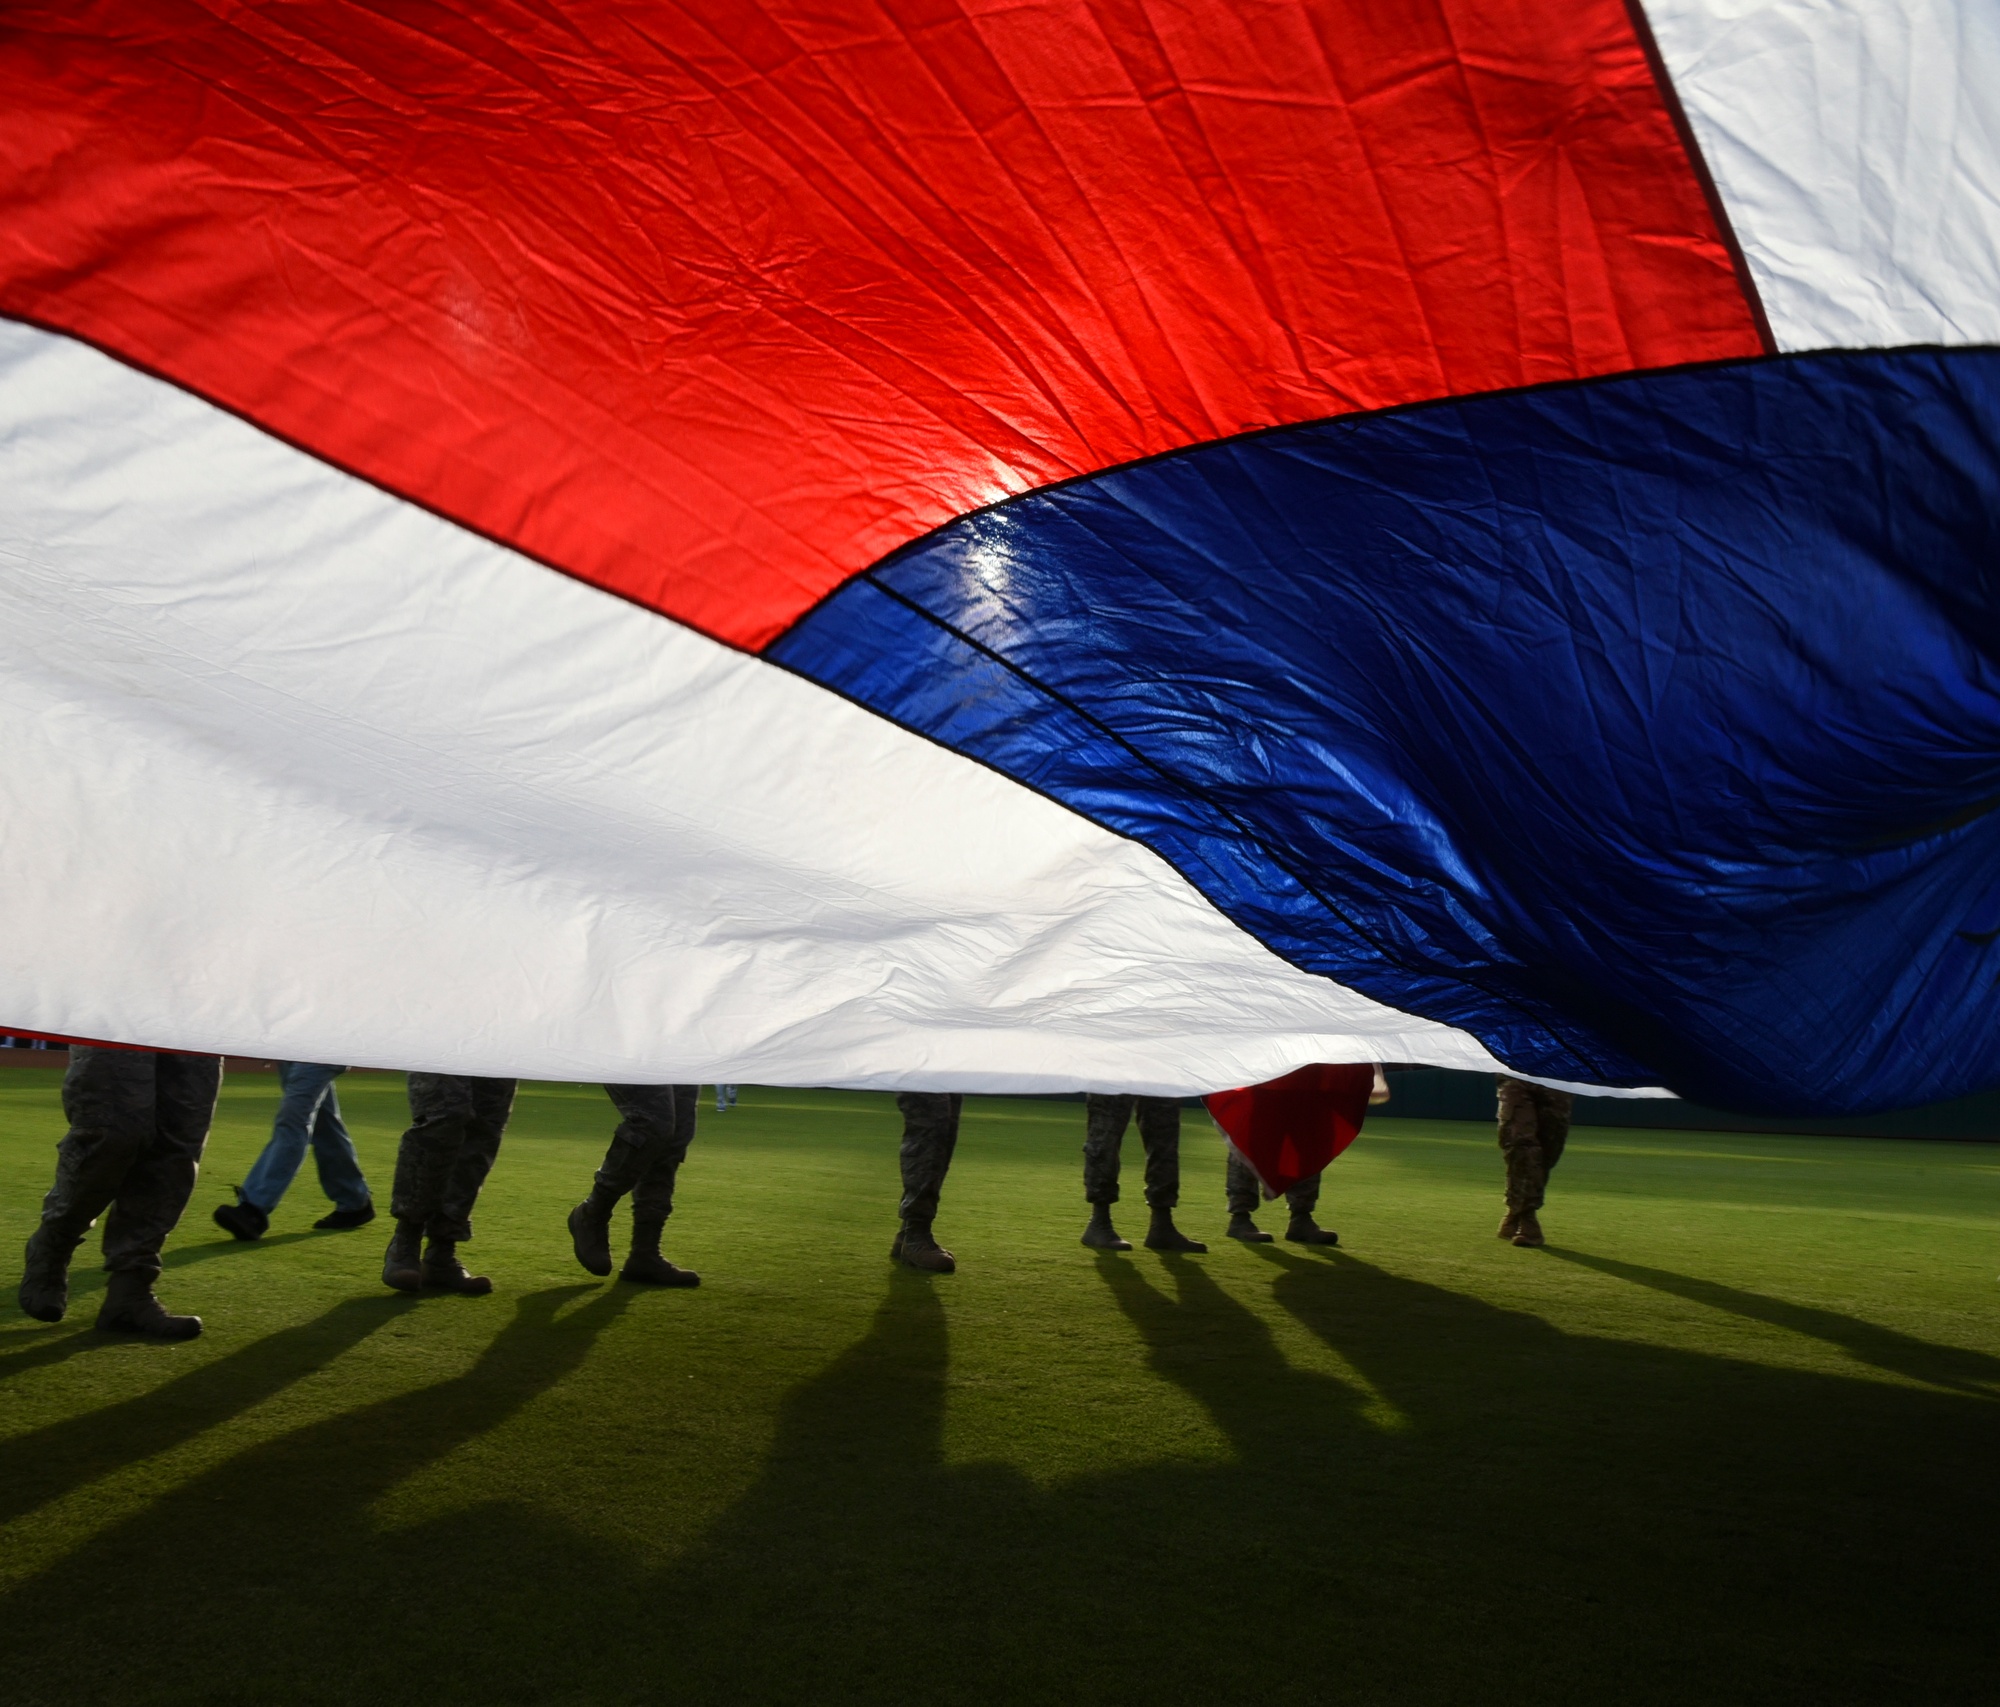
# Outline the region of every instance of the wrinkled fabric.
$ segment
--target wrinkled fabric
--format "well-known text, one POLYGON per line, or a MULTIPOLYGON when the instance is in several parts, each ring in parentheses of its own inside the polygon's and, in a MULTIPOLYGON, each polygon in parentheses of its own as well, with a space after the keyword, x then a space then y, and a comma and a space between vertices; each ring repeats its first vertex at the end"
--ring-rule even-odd
POLYGON ((1465 1029, 1517 1071, 1583 1084, 1655 1084, 1732 1109, 1830 1113, 1918 1105, 2000 1083, 2000 620, 2000 352, 1963 350, 1816 355, 1460 401, 1276 432, 1189 451, 1007 503, 949 527, 834 595, 773 650, 790 666, 1156 850, 1225 914, 1289 959, 1399 1008, 1465 1029))
POLYGON ((419 27, 362 0, 284 7, 282 25, 142 0, 14 0, 0 44, 0 310, 85 337, 474 530, 740 646, 761 646, 838 583, 896 547, 991 499, 1220 435, 1426 397, 1754 352, 1760 343, 1740 280, 1622 0, 1130 0, 941 8, 799 0, 432 1, 419 27))
POLYGON ((1365 1122, 1374 1073, 1373 1065, 1320 1063, 1306 1066, 1271 1082, 1211 1094, 1203 1102, 1236 1153, 1274 1197, 1314 1179, 1355 1140, 1365 1122))

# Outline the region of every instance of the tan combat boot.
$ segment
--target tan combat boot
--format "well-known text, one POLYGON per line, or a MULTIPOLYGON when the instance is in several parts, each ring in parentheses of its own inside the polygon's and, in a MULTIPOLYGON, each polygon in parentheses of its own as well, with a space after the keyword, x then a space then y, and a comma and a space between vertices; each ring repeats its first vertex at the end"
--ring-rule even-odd
POLYGON ((1512 1240, 1518 1230, 1520 1221, 1520 1212, 1508 1206, 1499 1226, 1497 1236, 1502 1240, 1512 1240))
POLYGON ((1513 1245, 1525 1247, 1542 1247, 1546 1242, 1535 1211, 1522 1211, 1518 1217, 1517 1227, 1512 1238, 1513 1245))

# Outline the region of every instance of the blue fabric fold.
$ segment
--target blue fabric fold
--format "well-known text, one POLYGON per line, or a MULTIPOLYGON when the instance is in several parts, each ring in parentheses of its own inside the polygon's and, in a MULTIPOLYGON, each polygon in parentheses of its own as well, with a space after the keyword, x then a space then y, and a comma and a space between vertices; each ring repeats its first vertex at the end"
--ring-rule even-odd
POLYGON ((1222 912, 1289 960, 1402 1009, 1465 1028, 1522 1071, 1607 1084, 1661 1083, 1709 1103, 1768 1112, 1857 1112, 1956 1097, 2000 1082, 2000 352, 1914 350, 1782 358, 1459 400, 1226 440, 1037 492, 958 520, 848 583, 765 655, 1158 851, 1222 912))

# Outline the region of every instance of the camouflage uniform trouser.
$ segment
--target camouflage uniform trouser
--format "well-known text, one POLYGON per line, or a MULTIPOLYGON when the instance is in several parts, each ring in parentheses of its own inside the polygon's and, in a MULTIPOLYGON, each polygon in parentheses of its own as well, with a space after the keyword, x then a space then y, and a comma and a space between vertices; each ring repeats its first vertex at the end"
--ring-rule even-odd
POLYGON ((698 1085, 606 1085, 602 1087, 622 1117, 594 1181, 597 1191, 614 1202, 630 1191, 634 1220, 663 1221, 671 1215, 677 1173, 694 1135, 699 1095, 698 1085))
POLYGON ((900 1155, 903 1192, 899 1214, 904 1221, 927 1225, 935 1218, 940 1194, 956 1145, 963 1096, 940 1093, 903 1093, 896 1102, 905 1122, 900 1155))
POLYGON ((1135 1110, 1146 1157, 1144 1201, 1152 1208, 1172 1209, 1178 1205, 1179 1173, 1180 1105, 1178 1099, 1170 1098, 1089 1093, 1086 1097, 1086 1136, 1083 1150, 1085 1197, 1093 1205, 1118 1202, 1122 1138, 1135 1110))
POLYGON ((1507 1178, 1505 1200, 1509 1210, 1531 1212, 1543 1207, 1548 1177, 1564 1152, 1574 1098, 1569 1094, 1504 1076, 1498 1076, 1498 1142, 1505 1158, 1507 1178))
POLYGON ((471 1211, 497 1154, 515 1096, 516 1080, 411 1072, 407 1088, 413 1123, 400 1142, 390 1210, 398 1220, 418 1222, 428 1237, 459 1242, 471 1238, 471 1211))
POLYGON ((73 1047, 61 1094, 70 1129, 59 1144, 55 1184, 45 1198, 42 1220, 52 1239, 73 1250, 99 1215, 110 1209, 102 1240, 106 1270, 134 1272, 155 1280, 161 1272, 160 1250, 192 1193, 217 1099, 222 1062, 210 1055, 73 1047))
MULTIPOLYGON (((1263 1200, 1262 1185, 1258 1175, 1233 1147, 1228 1150, 1225 1184, 1228 1208, 1231 1215, 1254 1213, 1263 1200)), ((1292 1216, 1311 1216, 1320 1198, 1322 1175, 1316 1174, 1285 1191, 1284 1196, 1292 1216)))

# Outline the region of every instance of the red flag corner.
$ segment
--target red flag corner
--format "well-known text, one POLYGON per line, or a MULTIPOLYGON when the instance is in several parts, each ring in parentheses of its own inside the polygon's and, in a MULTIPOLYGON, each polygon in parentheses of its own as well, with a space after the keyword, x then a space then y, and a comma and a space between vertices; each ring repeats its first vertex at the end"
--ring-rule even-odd
POLYGON ((1364 1122, 1375 1075, 1373 1064, 1314 1064, 1264 1084, 1215 1093, 1204 1098, 1207 1109, 1274 1196, 1320 1172, 1354 1140, 1364 1122))

